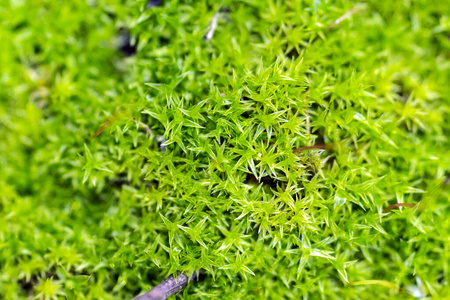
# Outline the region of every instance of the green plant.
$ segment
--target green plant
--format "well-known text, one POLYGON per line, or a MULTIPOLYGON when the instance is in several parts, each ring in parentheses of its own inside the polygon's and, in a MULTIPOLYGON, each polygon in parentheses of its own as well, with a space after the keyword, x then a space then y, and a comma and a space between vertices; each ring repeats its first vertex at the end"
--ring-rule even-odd
POLYGON ((450 159, 445 150, 449 147, 450 65, 448 61, 450 25, 448 4, 428 1, 264 1, 165 1, 148 9, 146 1, 76 1, 70 3, 54 1, 12 1, 0 5, 0 40, 6 41, 0 56, 0 196, 0 298, 19 299, 29 296, 52 299, 129 299, 151 288, 169 275, 205 270, 204 280, 192 283, 179 295, 183 298, 337 298, 348 299, 442 297, 449 293, 449 187, 450 159), (203 39, 214 16, 218 19, 216 30, 203 39), (118 51, 129 36, 131 42, 126 53, 118 51))

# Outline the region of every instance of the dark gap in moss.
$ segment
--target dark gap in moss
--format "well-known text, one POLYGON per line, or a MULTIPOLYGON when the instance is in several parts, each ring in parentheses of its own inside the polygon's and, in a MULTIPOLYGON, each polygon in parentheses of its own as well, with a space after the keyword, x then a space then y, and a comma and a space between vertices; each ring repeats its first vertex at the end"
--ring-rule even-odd
POLYGON ((86 269, 82 269, 84 270, 79 271, 75 268, 74 267, 72 271, 71 269, 71 273, 78 276, 89 276, 93 275, 86 269))
POLYGON ((437 283, 438 282, 440 284, 444 284, 446 280, 444 273, 442 273, 438 275, 437 283))
MULTIPOLYGON (((324 103, 325 102, 331 103, 333 99, 333 96, 336 97, 336 95, 331 93, 329 93, 325 95, 323 99, 324 103)), ((317 105, 317 110, 320 106, 321 105, 317 105)))
POLYGON ((367 210, 365 210, 359 205, 353 202, 349 202, 351 203, 351 209, 353 213, 358 211, 367 212, 367 210))
POLYGON ((24 164, 23 166, 27 171, 23 173, 27 175, 14 182, 11 182, 11 185, 15 186, 17 194, 24 197, 34 195, 36 191, 33 186, 32 173, 30 167, 33 161, 33 156, 35 152, 35 147, 24 146, 21 150, 25 153, 24 158, 24 164))
POLYGON ((120 28, 117 35, 118 35, 118 51, 126 57, 135 55, 137 50, 138 39, 135 44, 131 44, 131 36, 128 28, 123 27, 121 28, 120 28))
MULTIPOLYGON (((292 59, 292 61, 296 60, 300 55, 301 54, 297 51, 296 47, 294 47, 287 53, 286 54, 286 56, 290 59, 292 59)), ((287 50, 287 46, 286 49, 284 51, 285 53, 287 50)))
POLYGON ((33 46, 33 50, 34 54, 38 55, 42 53, 42 47, 38 44, 34 44, 33 46))
MULTIPOLYGON (((310 102, 308 107, 305 107, 305 110, 313 111, 322 112, 321 110, 323 107, 319 105, 316 101, 315 101, 311 103, 310 102)), ((308 103, 308 99, 305 99, 305 103, 308 103)), ((311 118, 311 116, 309 117, 311 118)), ((313 120, 309 120, 311 121, 313 120)), ((312 127, 311 129, 313 129, 312 127)))
POLYGON ((301 190, 297 192, 292 195, 293 198, 295 202, 299 202, 303 200, 302 199, 306 196, 306 194, 305 190, 301 190))
POLYGON ((24 28, 29 27, 29 24, 27 22, 23 21, 21 22, 20 22, 14 26, 13 25, 12 31, 18 31, 24 28))
POLYGON ((58 75, 62 75, 66 70, 66 65, 62 64, 61 64, 59 65, 55 68, 55 69, 54 73, 58 75))
POLYGON ((127 173, 122 172, 122 173, 117 174, 116 178, 113 179, 109 179, 109 182, 112 187, 119 187, 119 188, 123 186, 124 185, 129 185, 132 183, 128 180, 127 179, 127 173))
MULTIPOLYGON (((425 195, 426 197, 426 193, 413 193, 409 195, 408 203, 416 204, 420 202, 425 195)), ((427 187, 426 186, 422 188, 422 189, 426 191, 427 187)))
MULTIPOLYGON (((349 60, 346 60, 346 61, 340 64, 339 67, 340 70, 345 69, 349 69, 351 65, 349 60)), ((336 72, 335 75, 337 75, 336 72)))
POLYGON ((158 270, 151 268, 153 269, 149 269, 146 273, 146 276, 143 277, 147 278, 147 282, 154 282, 158 281, 161 276, 161 274, 160 270, 158 270))
POLYGON ((143 209, 138 209, 134 207, 133 207, 129 209, 130 215, 136 216, 139 220, 140 219, 144 217, 144 213, 147 212, 143 209))
POLYGON ((162 46, 166 46, 170 44, 170 39, 169 37, 161 36, 159 38, 159 45, 162 46))
POLYGON ((107 292, 112 292, 112 291, 114 287, 118 282, 119 277, 119 273, 113 269, 112 268, 110 274, 109 272, 108 283, 110 283, 104 286, 104 290, 107 292))
POLYGON ((399 79, 393 81, 396 87, 394 88, 394 92, 400 97, 398 98, 404 102, 406 102, 407 101, 412 93, 412 91, 406 88, 406 87, 403 81, 399 79))
POLYGON ((251 173, 247 173, 247 176, 244 182, 245 184, 252 185, 258 185, 262 183, 264 186, 269 187, 274 190, 276 190, 278 185, 279 183, 280 185, 278 186, 283 186, 284 182, 282 182, 273 178, 269 176, 265 176, 263 177, 259 180, 251 173))
POLYGON ((155 179, 151 180, 144 180, 144 177, 142 177, 140 181, 139 179, 139 182, 143 182, 144 186, 148 187, 152 187, 156 189, 159 189, 160 183, 159 181, 155 179))
POLYGON ((442 14, 435 11, 430 11, 430 18, 431 16, 430 20, 431 19, 439 20, 442 16, 442 14))
POLYGON ((110 19, 114 21, 115 19, 116 21, 117 16, 114 12, 107 10, 103 10, 103 11, 110 19))
POLYGON ((253 112, 254 111, 249 110, 248 111, 244 111, 241 115, 241 117, 246 118, 244 119, 249 119, 253 112))
POLYGON ((330 155, 329 156, 329 157, 326 162, 325 165, 329 168, 331 169, 335 163, 336 163, 337 159, 336 155, 334 153, 330 155))
MULTIPOLYGON (((196 283, 198 281, 203 281, 207 279, 208 277, 205 270, 204 271, 203 269, 198 272, 197 273, 197 274, 194 279, 196 283)), ((189 287, 193 285, 188 285, 188 287, 189 287)), ((199 258, 200 260, 200 255, 199 258)))
POLYGON ((442 182, 444 186, 450 186, 450 172, 445 172, 443 177, 443 181, 442 182))
POLYGON ((28 294, 28 296, 32 296, 33 295, 34 287, 38 285, 39 280, 38 279, 38 275, 34 274, 30 277, 30 280, 28 281, 24 278, 18 281, 20 287, 24 292, 28 294))
POLYGON ((79 23, 79 27, 77 31, 76 32, 75 36, 80 39, 84 39, 89 36, 89 32, 90 32, 88 24, 84 21, 83 21, 79 23))
POLYGON ((363 261, 365 260, 365 256, 363 255, 362 251, 356 251, 354 255, 354 259, 359 261, 363 261))

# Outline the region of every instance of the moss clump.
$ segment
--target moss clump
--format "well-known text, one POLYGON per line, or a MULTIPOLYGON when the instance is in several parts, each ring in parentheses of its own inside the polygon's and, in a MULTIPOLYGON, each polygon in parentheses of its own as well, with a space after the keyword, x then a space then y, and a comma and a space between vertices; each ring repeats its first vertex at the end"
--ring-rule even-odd
POLYGON ((344 1, 226 1, 220 6, 212 1, 115 1, 76 1, 60 3, 56 1, 12 1, 0 4, 0 38, 3 42, 0 58, 0 270, 0 298, 21 299, 31 296, 46 299, 127 299, 151 288, 169 275, 204 270, 204 280, 191 284, 179 295, 183 298, 339 298, 348 299, 442 297, 450 293, 448 286, 450 214, 449 191, 450 158, 445 150, 450 147, 450 85, 449 5, 427 1, 369 1, 363 4, 344 1))

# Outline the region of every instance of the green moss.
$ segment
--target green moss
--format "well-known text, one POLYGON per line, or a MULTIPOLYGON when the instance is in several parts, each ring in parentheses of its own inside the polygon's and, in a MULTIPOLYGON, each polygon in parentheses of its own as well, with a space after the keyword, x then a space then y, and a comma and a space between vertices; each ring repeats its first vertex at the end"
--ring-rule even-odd
POLYGON ((449 49, 450 9, 444 2, 420 1, 368 1, 363 4, 349 1, 225 1, 221 7, 214 1, 166 1, 148 10, 146 1, 9 1, 0 4, 0 70, 0 299, 24 299, 29 296, 46 299, 131 299, 178 271, 189 273, 203 268, 205 280, 190 284, 179 296, 187 299, 208 298, 245 299, 278 298, 405 299, 419 296, 441 298, 448 294, 450 211, 449 195, 450 77, 449 49), (215 14, 220 11, 216 28, 210 40, 203 39, 215 14), (397 202, 416 206, 387 208, 397 202))

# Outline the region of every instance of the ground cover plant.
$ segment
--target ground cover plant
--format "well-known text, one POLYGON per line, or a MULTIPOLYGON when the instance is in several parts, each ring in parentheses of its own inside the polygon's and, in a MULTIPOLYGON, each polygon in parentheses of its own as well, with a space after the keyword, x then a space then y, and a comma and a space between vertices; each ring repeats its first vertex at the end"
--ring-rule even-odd
POLYGON ((450 175, 450 6, 444 1, 286 1, 264 0, 226 1, 84 1, 9 0, 0 2, 0 299, 131 299, 151 289, 170 275, 202 273, 177 295, 183 299, 442 299, 450 294, 450 208, 449 197, 450 175))

